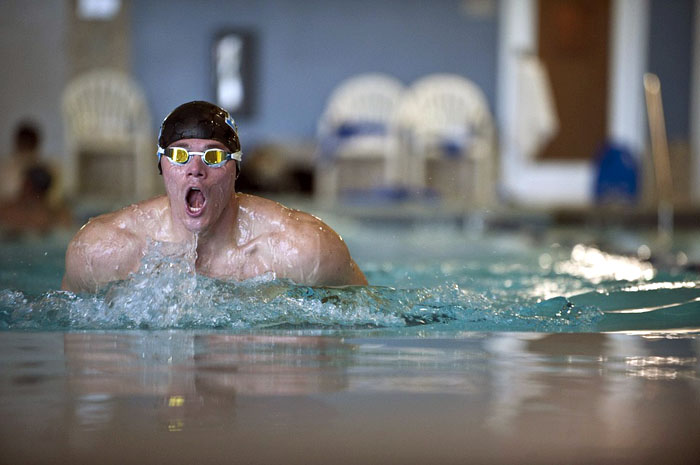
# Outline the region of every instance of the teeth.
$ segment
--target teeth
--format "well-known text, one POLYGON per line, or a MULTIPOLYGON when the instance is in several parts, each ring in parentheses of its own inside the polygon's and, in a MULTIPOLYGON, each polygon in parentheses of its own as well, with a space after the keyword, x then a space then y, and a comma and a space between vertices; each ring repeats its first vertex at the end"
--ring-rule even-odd
POLYGON ((188 211, 193 214, 199 213, 203 208, 206 203, 201 189, 194 187, 190 187, 185 197, 185 202, 187 206, 188 211))

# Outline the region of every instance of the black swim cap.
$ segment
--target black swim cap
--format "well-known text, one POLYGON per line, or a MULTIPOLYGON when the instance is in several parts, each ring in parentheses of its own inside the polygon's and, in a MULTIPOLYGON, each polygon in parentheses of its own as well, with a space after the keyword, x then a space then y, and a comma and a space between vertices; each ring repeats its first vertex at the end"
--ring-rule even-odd
POLYGON ((241 148, 241 144, 238 138, 238 130, 236 124, 226 110, 212 103, 200 101, 195 101, 180 105, 166 116, 160 128, 160 133, 158 137, 158 145, 164 148, 182 139, 210 139, 217 140, 223 144, 232 152, 238 152, 241 148))
POLYGON ((237 126, 227 111, 216 105, 203 101, 193 101, 181 105, 174 109, 164 120, 161 126, 158 141, 159 147, 164 148, 179 140, 192 138, 217 140, 225 145, 232 153, 240 151, 241 147, 237 132, 237 126))

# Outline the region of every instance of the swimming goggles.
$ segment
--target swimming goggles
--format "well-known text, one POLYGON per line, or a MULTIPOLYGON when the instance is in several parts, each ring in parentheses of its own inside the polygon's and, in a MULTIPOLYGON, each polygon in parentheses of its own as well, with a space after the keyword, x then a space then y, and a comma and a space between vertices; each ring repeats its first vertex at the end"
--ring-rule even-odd
POLYGON ((220 149, 213 148, 202 152, 188 151, 187 149, 179 147, 169 147, 165 149, 159 147, 158 150, 159 161, 162 155, 168 158, 170 162, 179 165, 184 165, 188 163, 192 156, 201 156, 202 161, 208 166, 215 167, 222 167, 227 161, 232 160, 241 161, 242 153, 240 150, 233 153, 220 149))

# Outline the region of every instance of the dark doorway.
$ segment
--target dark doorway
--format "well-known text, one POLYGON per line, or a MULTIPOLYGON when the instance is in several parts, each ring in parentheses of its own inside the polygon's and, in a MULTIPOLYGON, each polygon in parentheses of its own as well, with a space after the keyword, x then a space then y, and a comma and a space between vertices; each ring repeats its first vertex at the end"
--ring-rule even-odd
POLYGON ((609 63, 609 30, 611 13, 610 0, 539 0, 539 27, 538 32, 539 54, 549 74, 560 124, 559 133, 540 154, 540 159, 555 160, 590 160, 604 143, 607 133, 608 87, 609 63))

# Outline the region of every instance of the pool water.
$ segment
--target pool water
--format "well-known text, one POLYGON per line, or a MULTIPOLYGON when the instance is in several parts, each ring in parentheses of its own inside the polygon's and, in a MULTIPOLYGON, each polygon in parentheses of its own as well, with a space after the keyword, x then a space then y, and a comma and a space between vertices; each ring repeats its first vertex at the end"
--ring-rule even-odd
POLYGON ((631 249, 613 253, 568 231, 551 232, 545 237, 513 232, 477 235, 454 228, 370 228, 346 223, 344 235, 353 254, 370 281, 369 287, 319 288, 294 285, 267 275, 242 283, 210 279, 193 273, 194 256, 173 254, 164 244, 153 243, 139 271, 126 280, 110 285, 98 295, 79 295, 58 291, 63 270, 64 237, 35 243, 3 244, 0 277, 0 328, 41 330, 98 329, 285 329, 289 328, 340 329, 384 328, 388 334, 412 334, 416 332, 489 331, 585 332, 621 330, 700 329, 700 275, 685 266, 696 252, 689 248, 665 254, 672 259, 659 266, 639 257, 651 241, 640 235, 614 245, 631 249))
POLYGON ((249 463, 253 464, 400 463, 695 463, 700 457, 700 290, 700 278, 690 265, 699 258, 694 236, 682 237, 659 258, 652 234, 618 231, 611 237, 588 231, 504 232, 474 233, 455 226, 400 228, 339 221, 328 221, 341 232, 370 282, 370 287, 313 288, 262 277, 244 284, 213 280, 192 274, 192 257, 173 255, 156 243, 139 273, 97 295, 76 295, 59 291, 66 237, 0 245, 0 463, 249 463))

